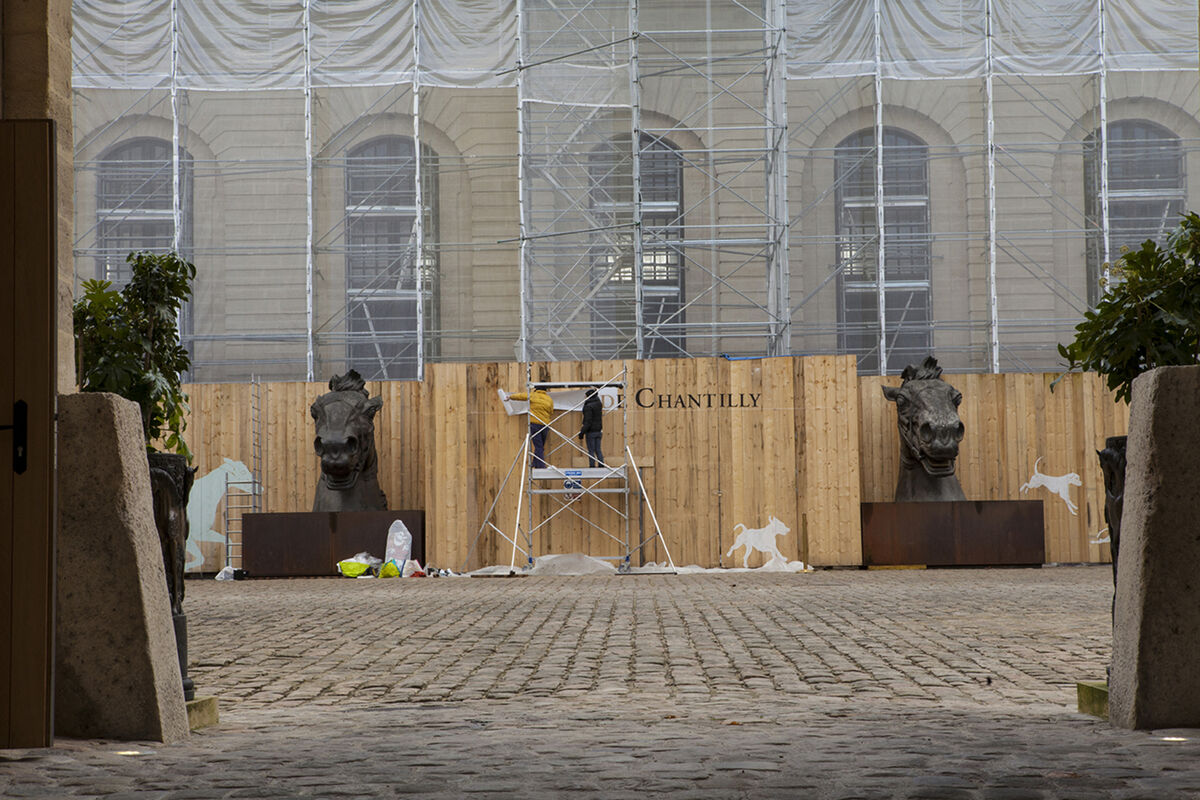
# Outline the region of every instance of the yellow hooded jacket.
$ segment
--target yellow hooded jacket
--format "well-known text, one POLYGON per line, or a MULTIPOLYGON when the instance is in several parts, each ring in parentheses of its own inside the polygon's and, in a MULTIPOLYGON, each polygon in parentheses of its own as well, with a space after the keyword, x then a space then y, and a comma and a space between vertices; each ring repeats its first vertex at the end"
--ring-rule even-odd
POLYGON ((528 400, 530 417, 535 421, 544 425, 550 425, 554 409, 553 399, 544 389, 535 389, 531 394, 519 393, 508 395, 511 400, 528 400))

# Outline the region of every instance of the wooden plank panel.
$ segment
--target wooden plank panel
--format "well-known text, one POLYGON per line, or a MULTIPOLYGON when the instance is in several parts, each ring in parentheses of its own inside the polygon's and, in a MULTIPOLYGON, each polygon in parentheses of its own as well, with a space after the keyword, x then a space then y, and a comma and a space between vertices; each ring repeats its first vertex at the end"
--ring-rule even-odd
MULTIPOLYGON (((687 517, 685 492, 684 459, 667 457, 681 452, 682 411, 659 407, 655 411, 655 459, 659 502, 656 511, 672 551, 685 564, 698 563, 697 532, 687 517)), ((684 385, 681 379, 679 361, 675 359, 662 359, 655 362, 654 367, 656 393, 673 398, 680 395, 684 385)))
MULTIPOLYGON (((752 427, 744 415, 729 413, 730 440, 728 460, 722 464, 728 480, 728 491, 723 499, 729 512, 729 533, 733 537, 735 525, 741 524, 754 527, 751 521, 756 510, 752 493, 756 476, 746 474, 745 467, 747 459, 748 440, 752 427)), ((729 366, 728 387, 729 402, 748 388, 749 361, 732 361, 729 366)), ((732 563, 738 565, 742 564, 740 560, 732 563)))
MULTIPOLYGON (((639 552, 639 561, 656 563, 666 560, 662 543, 653 537, 654 527, 647 505, 657 513, 660 506, 657 491, 658 483, 655 465, 654 442, 654 417, 651 410, 642 405, 653 392, 653 361, 639 360, 628 360, 623 363, 626 371, 626 386, 622 399, 624 408, 622 412, 626 429, 625 444, 629 449, 645 483, 645 496, 637 485, 636 476, 630 471, 629 478, 631 491, 630 502, 630 522, 631 536, 635 541, 645 538, 649 541, 639 552)), ((606 446, 612 446, 615 452, 622 442, 618 439, 610 444, 606 440, 606 446)), ((628 453, 620 453, 619 462, 628 464, 628 453)), ((668 542, 666 548, 674 558, 679 558, 668 542)))
POLYGON ((283 384, 271 383, 264 386, 265 408, 265 427, 264 457, 266 468, 264 478, 264 511, 273 512, 280 512, 284 510, 280 501, 283 497, 280 477, 284 474, 285 456, 282 445, 285 440, 283 429, 285 417, 285 409, 283 405, 283 384))
POLYGON ((815 565, 844 565, 861 563, 860 525, 855 519, 861 494, 861 479, 858 471, 859 439, 858 399, 861 393, 858 381, 847 371, 847 357, 823 356, 809 359, 804 368, 804 392, 806 407, 805 448, 807 467, 806 495, 809 557, 815 565))
POLYGON ((862 479, 861 490, 864 502, 885 502, 893 500, 899 472, 899 438, 897 430, 895 406, 883 396, 882 386, 900 386, 899 376, 864 376, 859 379, 860 390, 859 394, 861 421, 861 451, 860 466, 862 479))
MULTIPOLYGON (((630 446, 645 470, 647 489, 677 563, 741 564, 741 551, 726 559, 738 523, 759 528, 773 514, 793 529, 793 538, 779 540, 788 555, 819 563, 854 564, 860 557, 857 503, 892 501, 899 467, 894 406, 883 397, 880 386, 898 384, 898 377, 857 376, 850 356, 736 361, 717 359, 629 361, 625 400, 630 446)), ((1052 394, 1046 387, 1054 375, 950 375, 947 379, 964 393, 963 419, 968 428, 959 465, 968 499, 1042 499, 1045 503, 1047 558, 1095 561, 1107 557, 1107 549, 1086 543, 1102 526, 1083 512, 1103 507, 1094 451, 1108 433, 1124 433, 1127 415, 1094 375, 1066 378, 1052 394), (1058 497, 1041 488, 1020 493, 1038 458, 1043 474, 1081 473, 1085 485, 1071 490, 1082 511, 1076 518, 1058 497)), ((430 365, 424 382, 372 384, 371 391, 385 396, 385 411, 377 423, 382 478, 391 503, 428 510, 430 553, 446 566, 460 567, 525 437, 526 418, 507 417, 497 399, 496 388, 523 389, 524 365, 430 365)), ((284 511, 309 510, 318 473, 308 408, 325 384, 267 384, 266 437, 268 509, 284 511)), ((247 387, 194 387, 192 435, 201 467, 249 450, 247 387)), ((535 542, 537 551, 618 555, 623 548, 572 515, 562 515, 535 542)), ((556 380, 604 380, 620 372, 621 362, 563 363, 551 367, 556 380)), ((472 566, 507 562, 512 548, 497 535, 488 532, 472 555, 472 566)), ((520 464, 497 507, 501 528, 511 529, 520 464)), ((606 416, 605 451, 610 460, 624 462, 616 414, 606 416)), ((618 514, 588 511, 608 529, 624 530, 618 514)), ((637 543, 639 518, 651 532, 650 519, 634 505, 632 543, 637 543)), ((666 558, 652 538, 644 550, 647 561, 666 558)), ((583 465, 586 456, 572 445, 562 459, 583 465)), ((540 499, 535 519, 551 509, 540 499)), ((578 414, 571 414, 566 427, 575 430, 578 414)))
POLYGON ((461 364, 437 364, 427 366, 427 374, 431 372, 433 377, 429 384, 430 408, 436 410, 429 422, 431 438, 428 454, 431 478, 426 481, 428 502, 426 510, 427 557, 432 564, 443 567, 461 565, 465 559, 469 545, 464 531, 467 527, 466 448, 466 366, 461 364))
MULTIPOLYGON (((1072 451, 1072 437, 1071 432, 1077 382, 1074 376, 1067 376, 1057 386, 1054 392, 1046 396, 1046 411, 1047 437, 1043 450, 1048 454, 1043 458, 1042 467, 1059 470, 1046 462, 1058 464, 1069 458, 1072 451)), ((1070 525, 1063 518, 1065 510, 1057 505, 1045 502, 1045 514, 1048 520, 1047 561, 1054 563, 1071 561, 1069 536, 1063 528, 1070 525)))
MULTIPOLYGON (((763 481, 768 494, 764 512, 778 518, 789 530, 785 536, 777 537, 776 545, 787 560, 803 560, 803 550, 799 500, 800 489, 795 468, 796 458, 796 433, 794 403, 794 358, 775 358, 762 361, 761 394, 758 403, 763 420, 763 462, 764 470, 763 481)), ((768 520, 760 519, 755 526, 767 525, 768 520)))

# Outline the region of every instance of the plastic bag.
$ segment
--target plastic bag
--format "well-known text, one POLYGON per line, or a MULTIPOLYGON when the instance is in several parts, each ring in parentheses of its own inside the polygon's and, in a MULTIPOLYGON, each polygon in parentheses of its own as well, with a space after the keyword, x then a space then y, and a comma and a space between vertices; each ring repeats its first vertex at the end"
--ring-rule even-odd
POLYGON ((401 520, 395 520, 389 528, 384 558, 384 562, 395 561, 402 569, 404 562, 411 558, 412 535, 401 520))
POLYGON ((346 577, 356 578, 365 576, 369 573, 372 578, 384 562, 364 551, 351 558, 337 562, 337 568, 340 574, 346 577))
POLYGON ((231 566, 225 566, 215 575, 215 580, 220 581, 231 581, 235 580, 234 575, 234 568, 231 566))

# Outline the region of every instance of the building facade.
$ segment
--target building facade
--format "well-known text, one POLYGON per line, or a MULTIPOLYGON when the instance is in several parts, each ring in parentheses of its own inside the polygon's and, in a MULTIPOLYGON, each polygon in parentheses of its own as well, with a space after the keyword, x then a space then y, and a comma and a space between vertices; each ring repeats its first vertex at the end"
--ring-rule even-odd
POLYGON ((303 0, 232 9, 182 0, 130 4, 75 0, 76 277, 121 281, 130 249, 178 249, 199 267, 194 297, 182 320, 197 382, 321 379, 352 366, 369 378, 416 379, 429 361, 854 353, 863 372, 895 372, 931 351, 952 371, 1041 371, 1061 366, 1056 349, 1099 296, 1123 247, 1163 238, 1200 188, 1196 5, 1170 0, 900 2, 626 2, 303 0))

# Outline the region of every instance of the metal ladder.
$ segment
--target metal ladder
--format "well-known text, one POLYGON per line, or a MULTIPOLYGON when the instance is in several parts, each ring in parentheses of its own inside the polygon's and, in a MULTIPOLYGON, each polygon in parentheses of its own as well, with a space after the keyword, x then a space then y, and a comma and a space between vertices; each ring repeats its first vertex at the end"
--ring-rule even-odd
POLYGON ((225 565, 237 568, 242 567, 242 516, 246 513, 260 513, 263 509, 263 486, 261 481, 264 465, 262 442, 264 430, 261 414, 264 403, 262 383, 257 376, 252 376, 250 387, 251 452, 251 481, 232 481, 229 475, 225 475, 224 505, 225 565))

